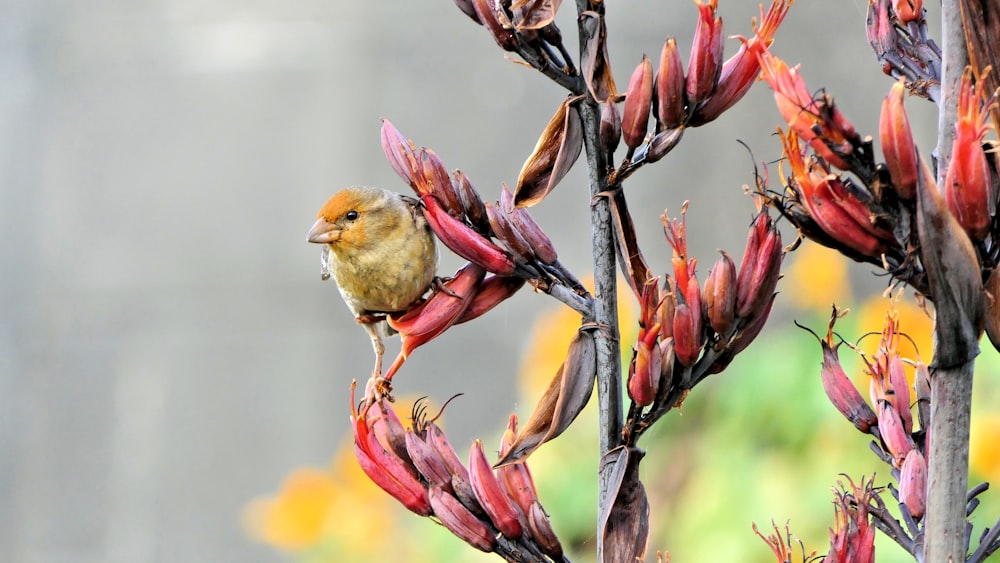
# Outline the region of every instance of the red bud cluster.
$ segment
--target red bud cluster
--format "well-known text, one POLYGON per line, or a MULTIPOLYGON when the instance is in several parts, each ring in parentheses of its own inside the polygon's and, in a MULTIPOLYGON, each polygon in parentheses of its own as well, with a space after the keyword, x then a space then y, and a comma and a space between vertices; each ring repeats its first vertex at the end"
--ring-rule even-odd
POLYGON ((815 152, 827 162, 843 171, 851 169, 846 159, 854 157, 854 153, 863 143, 853 126, 834 104, 833 98, 824 93, 813 96, 798 71, 798 67, 791 68, 781 59, 773 55, 765 48, 760 48, 758 55, 764 78, 775 93, 775 101, 790 130, 811 146, 815 152))
POLYGON ((402 335, 403 345, 399 355, 386 373, 385 380, 389 382, 412 351, 436 337, 455 324, 466 322, 483 314, 514 294, 529 279, 538 287, 547 287, 556 282, 580 290, 579 282, 559 264, 557 253, 551 241, 526 208, 514 206, 514 195, 504 185, 498 203, 484 202, 467 176, 460 170, 449 173, 441 159, 430 149, 418 149, 388 121, 384 119, 381 135, 383 150, 391 166, 414 190, 422 203, 424 216, 439 240, 455 253, 469 261, 452 278, 437 285, 424 302, 400 315, 388 317, 389 325, 402 335))
MULTIPOLYGON (((405 429, 395 412, 382 399, 358 408, 352 406, 351 420, 354 431, 356 457, 362 469, 373 482, 420 516, 431 516, 457 536, 479 550, 503 554, 513 544, 517 550, 532 554, 532 559, 542 561, 547 557, 558 560, 562 557, 562 548, 540 503, 530 471, 525 463, 515 464, 494 470, 487 461, 482 443, 477 440, 472 444, 467 469, 439 427, 424 418, 421 404, 414 405, 413 428, 405 429)), ((516 432, 516 417, 512 416, 501 450, 502 457, 516 432)))
POLYGON ((433 151, 423 148, 418 151, 388 120, 384 120, 382 130, 382 148, 393 169, 414 189, 424 206, 424 214, 437 237, 452 251, 489 272, 504 276, 514 275, 536 280, 541 283, 550 283, 553 275, 557 281, 571 285, 577 284, 559 267, 549 268, 544 267, 557 265, 558 257, 552 242, 527 210, 521 207, 515 207, 513 194, 504 186, 498 204, 485 203, 467 176, 459 170, 449 175, 445 166, 433 151))
POLYGON ((923 515, 926 499, 926 433, 929 421, 929 387, 926 367, 918 361, 915 380, 915 391, 920 431, 915 431, 911 405, 911 391, 904 369, 904 359, 900 357, 898 350, 900 335, 897 313, 891 307, 886 316, 878 350, 874 357, 862 356, 870 379, 871 407, 864 399, 841 367, 834 342, 833 326, 840 313, 834 309, 825 339, 821 340, 823 351, 823 363, 821 378, 825 392, 838 411, 863 433, 873 435, 879 442, 873 442, 883 460, 893 466, 899 481, 898 500, 906 506, 912 518, 919 521, 923 515))
POLYGON ((849 480, 850 490, 839 482, 840 489, 834 489, 835 525, 830 531, 831 548, 824 561, 831 563, 874 563, 875 559, 875 528, 872 522, 869 507, 876 494, 873 484, 873 479, 863 480, 860 486, 849 480))
POLYGON ((702 287, 696 274, 697 259, 688 256, 685 218, 670 220, 663 216, 664 232, 672 248, 673 276, 666 276, 663 287, 658 289, 660 278, 651 279, 641 291, 639 330, 629 371, 627 390, 632 401, 640 407, 647 407, 664 398, 672 391, 686 391, 706 375, 719 372, 759 334, 769 313, 779 275, 783 251, 780 234, 765 209, 756 217, 750 228, 746 250, 739 270, 725 251, 711 270, 702 287))
MULTIPOLYGON (((774 34, 792 4, 792 0, 773 0, 766 14, 761 6, 760 19, 753 22, 752 38, 737 37, 741 43, 740 49, 731 57, 723 62, 724 31, 721 18, 717 13, 717 0, 697 0, 698 16, 686 74, 676 40, 672 37, 664 43, 655 72, 651 61, 645 56, 633 72, 625 97, 621 131, 629 152, 627 159, 635 164, 658 161, 677 144, 685 127, 703 125, 714 120, 743 97, 760 73, 757 53, 772 43, 774 34), (647 136, 650 114, 656 120, 652 136, 647 136)), ((605 141, 604 146, 613 150, 614 143, 605 141)))
POLYGON ((902 257, 904 251, 889 224, 886 213, 877 204, 872 196, 848 178, 830 170, 823 159, 814 157, 808 159, 792 130, 785 134, 779 130, 784 146, 784 153, 791 171, 786 187, 785 212, 806 236, 856 259, 866 259, 880 262, 883 255, 902 257))

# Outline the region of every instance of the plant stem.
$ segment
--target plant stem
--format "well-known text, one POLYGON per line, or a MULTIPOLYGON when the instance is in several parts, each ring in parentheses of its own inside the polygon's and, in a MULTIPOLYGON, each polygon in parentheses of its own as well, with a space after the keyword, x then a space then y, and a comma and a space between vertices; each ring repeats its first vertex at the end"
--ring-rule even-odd
MULTIPOLYGON (((602 195, 608 188, 608 166, 599 140, 600 118, 597 102, 588 95, 579 105, 586 155, 588 181, 591 198, 591 228, 595 291, 593 305, 595 321, 600 328, 595 334, 597 361, 597 383, 599 418, 599 444, 601 458, 621 443, 623 426, 622 405, 622 392, 617 305, 616 253, 610 201, 602 195)), ((609 497, 608 485, 615 468, 613 463, 602 464, 599 476, 598 514, 603 514, 615 499, 609 497)), ((590 39, 590 33, 582 23, 584 19, 579 18, 580 52, 590 39)), ((604 538, 597 536, 597 561, 604 561, 604 538)), ((595 9, 588 0, 577 0, 577 11, 581 12, 595 9)))
POLYGON ((609 199, 599 194, 606 191, 607 185, 606 169, 598 147, 599 118, 596 103, 582 103, 580 109, 585 135, 589 181, 592 199, 591 206, 591 227, 595 281, 594 318, 600 329, 596 334, 598 367, 597 384, 601 422, 600 449, 602 455, 621 444, 622 419, 621 373, 617 303, 616 254, 609 199))
POLYGON ((974 360, 960 367, 936 370, 931 372, 931 385, 932 389, 927 512, 925 539, 925 561, 965 561, 967 552, 966 539, 966 493, 968 486, 968 448, 974 360))
MULTIPOLYGON (((968 448, 974 360, 969 359, 960 365, 940 365, 931 371, 931 412, 927 504, 924 561, 933 562, 966 561, 966 495, 968 487, 968 448)), ((968 58, 962 25, 959 0, 942 0, 942 69, 941 76, 942 96, 939 106, 938 145, 936 150, 938 186, 943 185, 946 176, 955 133, 957 106, 960 79, 968 58)), ((935 363, 940 362, 935 353, 935 363)))

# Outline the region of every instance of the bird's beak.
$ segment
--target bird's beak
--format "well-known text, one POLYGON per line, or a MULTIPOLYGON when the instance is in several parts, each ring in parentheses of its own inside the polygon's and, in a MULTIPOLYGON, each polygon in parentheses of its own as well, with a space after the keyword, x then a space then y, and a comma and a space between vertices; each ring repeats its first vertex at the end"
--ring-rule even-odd
POLYGON ((315 223, 308 233, 307 238, 308 242, 312 243, 325 244, 334 242, 339 240, 341 232, 340 228, 321 217, 315 223))

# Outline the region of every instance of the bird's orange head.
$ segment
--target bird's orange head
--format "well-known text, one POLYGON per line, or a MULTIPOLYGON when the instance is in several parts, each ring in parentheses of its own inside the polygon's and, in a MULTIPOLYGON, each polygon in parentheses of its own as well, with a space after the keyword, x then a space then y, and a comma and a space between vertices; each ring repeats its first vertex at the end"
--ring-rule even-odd
POLYGON ((395 211, 392 199, 392 193, 378 188, 354 186, 342 190, 333 195, 322 207, 317 216, 317 220, 308 234, 308 241, 314 243, 329 244, 341 247, 356 247, 363 246, 367 238, 379 232, 381 224, 395 211))

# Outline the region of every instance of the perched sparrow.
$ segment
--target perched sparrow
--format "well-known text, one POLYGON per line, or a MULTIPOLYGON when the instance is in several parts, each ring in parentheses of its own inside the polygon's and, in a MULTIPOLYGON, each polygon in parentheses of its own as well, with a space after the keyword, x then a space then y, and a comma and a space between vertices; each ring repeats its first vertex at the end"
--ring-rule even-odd
POLYGON ((308 236, 308 242, 323 244, 323 280, 332 274, 348 307, 370 335, 376 358, 373 376, 379 378, 384 350, 383 338, 394 333, 385 321, 386 314, 406 311, 426 293, 434 281, 438 257, 434 237, 416 199, 376 187, 352 186, 339 191, 324 204, 308 236))

